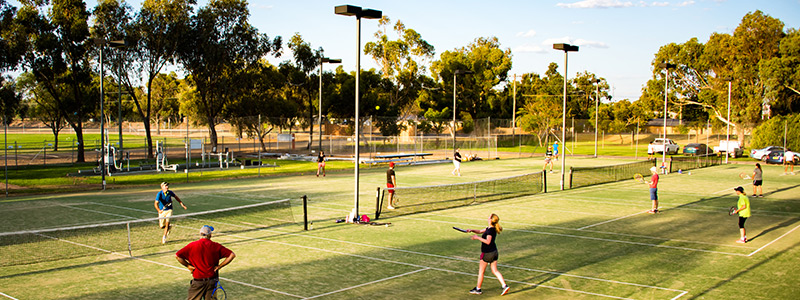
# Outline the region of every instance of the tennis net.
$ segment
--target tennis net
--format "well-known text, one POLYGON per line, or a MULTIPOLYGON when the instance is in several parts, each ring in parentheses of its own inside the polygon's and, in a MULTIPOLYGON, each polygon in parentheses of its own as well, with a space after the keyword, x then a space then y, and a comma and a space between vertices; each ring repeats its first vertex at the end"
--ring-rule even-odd
MULTIPOLYGON (((28 264, 112 253, 122 253, 133 256, 133 251, 160 246, 164 229, 159 228, 159 218, 149 218, 61 228, 0 233, 0 252, 5 253, 0 258, 0 267, 7 266, 28 264)), ((167 239, 168 244, 178 243, 183 244, 199 239, 199 229, 204 225, 214 226, 216 236, 269 227, 283 226, 295 223, 291 205, 291 198, 268 202, 202 212, 174 215, 169 219, 172 227, 167 239)))
POLYGON ((574 188, 618 181, 628 179, 632 179, 635 174, 650 174, 650 168, 655 166, 655 160, 648 160, 646 161, 639 161, 631 163, 593 167, 571 167, 569 176, 570 182, 569 188, 574 188))
POLYGON ((684 170, 696 169, 719 165, 722 164, 722 158, 715 155, 710 155, 706 156, 670 156, 670 172, 676 172, 684 170))
POLYGON ((375 219, 382 217, 403 215, 429 211, 433 211, 485 202, 498 200, 533 194, 542 193, 546 184, 544 172, 533 173, 497 179, 464 183, 413 187, 402 187, 379 189, 376 198, 376 208, 375 219), (396 209, 388 210, 389 192, 395 192, 394 201, 396 209))

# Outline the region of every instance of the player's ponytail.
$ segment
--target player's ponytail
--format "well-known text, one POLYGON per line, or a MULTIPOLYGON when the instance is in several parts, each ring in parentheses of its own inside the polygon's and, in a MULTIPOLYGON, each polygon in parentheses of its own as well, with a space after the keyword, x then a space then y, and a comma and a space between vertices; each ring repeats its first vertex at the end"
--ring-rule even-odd
POLYGON ((491 217, 491 224, 495 229, 498 234, 502 232, 502 227, 499 223, 499 218, 496 214, 492 214, 491 217))

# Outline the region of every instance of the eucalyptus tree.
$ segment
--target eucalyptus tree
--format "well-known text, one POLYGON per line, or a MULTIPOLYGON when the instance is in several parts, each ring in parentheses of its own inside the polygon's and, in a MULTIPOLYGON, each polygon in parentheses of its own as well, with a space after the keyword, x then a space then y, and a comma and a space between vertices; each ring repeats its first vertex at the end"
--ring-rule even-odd
POLYGON ((739 129, 738 139, 743 142, 745 132, 764 117, 763 112, 765 106, 779 100, 770 98, 770 79, 759 74, 767 61, 778 56, 781 42, 785 35, 782 22, 759 11, 755 11, 744 16, 733 34, 715 33, 711 35, 708 42, 704 44, 693 38, 682 44, 671 43, 661 47, 653 60, 653 79, 648 82, 642 98, 653 106, 657 105, 659 98, 663 100, 665 70, 658 65, 665 62, 678 65, 670 70, 669 94, 667 98, 673 108, 688 104, 701 106, 715 119, 739 129), (731 88, 731 118, 727 117, 729 81, 731 88))
POLYGON ((499 84, 507 79, 508 73, 512 66, 510 49, 501 49, 497 37, 477 38, 470 45, 451 51, 446 51, 441 54, 439 60, 433 62, 432 69, 435 79, 441 80, 443 91, 452 90, 454 73, 458 70, 470 70, 475 74, 463 75, 457 78, 460 91, 458 93, 456 109, 460 111, 466 111, 475 118, 485 117, 483 112, 488 111, 488 98, 496 92, 494 88, 499 84))
POLYGON ((304 40, 299 33, 295 33, 291 38, 287 46, 292 50, 295 66, 293 74, 286 77, 290 80, 289 87, 297 91, 299 96, 307 101, 307 106, 304 105, 300 107, 305 107, 308 118, 306 122, 309 126, 309 141, 305 149, 309 149, 313 143, 314 129, 314 103, 315 97, 312 96, 318 91, 318 78, 311 73, 319 66, 322 56, 322 48, 316 49, 312 49, 310 44, 304 40))
MULTIPOLYGON (((43 123, 46 127, 50 128, 54 138, 54 151, 58 151, 59 141, 58 137, 61 130, 67 126, 66 120, 63 112, 58 108, 58 104, 46 89, 43 84, 37 81, 31 73, 27 72, 17 77, 17 87, 30 105, 29 110, 31 117, 43 123)), ((59 85, 58 88, 63 88, 63 85, 59 85)))
POLYGON ((278 37, 271 41, 265 34, 261 34, 248 21, 249 13, 246 0, 211 0, 191 18, 185 37, 181 40, 177 58, 181 65, 191 76, 187 77, 195 84, 197 95, 196 112, 200 122, 208 127, 212 149, 216 149, 217 143, 216 124, 219 122, 226 105, 244 92, 238 78, 252 68, 257 68, 260 60, 270 53, 280 56, 281 38, 278 37))
POLYGON ((425 76, 429 64, 435 53, 435 48, 422 38, 422 35, 413 29, 407 28, 403 22, 399 20, 392 25, 390 18, 384 15, 379 21, 379 30, 373 34, 377 41, 365 43, 364 53, 371 56, 381 68, 380 71, 383 78, 391 80, 394 84, 393 88, 387 95, 388 101, 382 106, 383 110, 382 116, 395 116, 399 114, 401 118, 405 117, 415 112, 414 103, 423 87, 421 78, 425 76), (397 39, 391 40, 389 27, 391 27, 397 39))
POLYGON ((89 57, 93 47, 88 24, 89 13, 84 2, 79 0, 52 0, 46 8, 40 1, 26 2, 19 10, 15 19, 20 25, 17 33, 26 36, 28 46, 22 60, 23 69, 32 73, 54 100, 70 126, 75 132, 78 144, 76 162, 85 162, 83 126, 89 115, 95 111, 98 101, 98 94, 92 86, 92 72, 89 57))

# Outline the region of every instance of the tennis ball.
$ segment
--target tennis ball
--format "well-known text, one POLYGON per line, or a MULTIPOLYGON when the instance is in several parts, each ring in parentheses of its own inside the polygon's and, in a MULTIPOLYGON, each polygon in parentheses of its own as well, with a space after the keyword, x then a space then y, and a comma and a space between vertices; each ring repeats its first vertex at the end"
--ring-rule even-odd
POLYGON ((376 106, 375 109, 378 110, 380 109, 380 106, 376 106))

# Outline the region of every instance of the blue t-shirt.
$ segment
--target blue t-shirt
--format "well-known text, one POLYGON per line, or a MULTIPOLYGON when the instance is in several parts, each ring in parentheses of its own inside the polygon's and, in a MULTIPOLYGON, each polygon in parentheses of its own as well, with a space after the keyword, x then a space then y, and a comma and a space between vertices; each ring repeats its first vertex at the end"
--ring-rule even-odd
POLYGON ((159 208, 159 209, 164 210, 170 210, 173 208, 172 205, 172 198, 176 195, 170 190, 169 189, 165 195, 164 190, 160 191, 159 191, 156 197, 156 201, 158 202, 159 208))
POLYGON ((557 153, 558 153, 558 145, 559 144, 555 143, 553 145, 554 152, 557 153))

